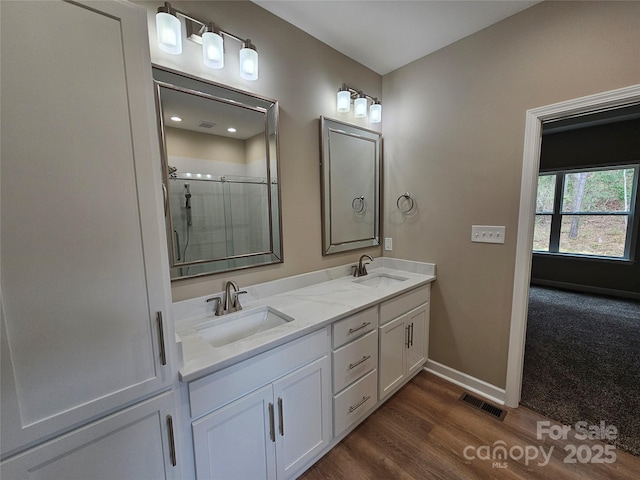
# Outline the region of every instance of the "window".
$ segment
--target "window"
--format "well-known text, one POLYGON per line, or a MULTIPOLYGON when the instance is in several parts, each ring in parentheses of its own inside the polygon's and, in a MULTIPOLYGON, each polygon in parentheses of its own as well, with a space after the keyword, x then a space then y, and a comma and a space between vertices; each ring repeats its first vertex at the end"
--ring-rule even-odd
POLYGON ((533 252, 626 259, 630 259, 633 230, 633 219, 638 179, 638 165, 600 169, 589 169, 544 173, 539 176, 538 181, 533 252))

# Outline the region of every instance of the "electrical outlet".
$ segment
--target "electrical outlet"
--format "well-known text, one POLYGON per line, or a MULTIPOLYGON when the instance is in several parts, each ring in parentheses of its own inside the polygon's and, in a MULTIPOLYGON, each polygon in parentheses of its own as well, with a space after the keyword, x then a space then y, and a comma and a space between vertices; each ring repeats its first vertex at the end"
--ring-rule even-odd
POLYGON ((392 243, 392 238, 390 237, 385 237, 384 244, 384 250, 387 251, 392 251, 393 248, 392 243))
POLYGON ((472 242, 489 243, 493 243, 504 244, 505 240, 505 226, 494 226, 472 225, 472 233, 471 240, 472 242))

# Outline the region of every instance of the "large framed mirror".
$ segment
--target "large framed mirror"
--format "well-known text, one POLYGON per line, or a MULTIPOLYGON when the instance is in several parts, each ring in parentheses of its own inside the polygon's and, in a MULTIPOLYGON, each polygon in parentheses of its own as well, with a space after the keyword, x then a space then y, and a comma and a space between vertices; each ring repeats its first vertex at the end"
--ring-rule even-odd
POLYGON ((381 167, 381 137, 380 133, 327 118, 320 117, 321 137, 321 181, 323 221, 323 255, 380 245, 380 203, 381 167))
POLYGON ((166 222, 171 278, 175 280, 282 262, 278 145, 278 102, 163 68, 154 66, 153 71, 161 143, 166 222))

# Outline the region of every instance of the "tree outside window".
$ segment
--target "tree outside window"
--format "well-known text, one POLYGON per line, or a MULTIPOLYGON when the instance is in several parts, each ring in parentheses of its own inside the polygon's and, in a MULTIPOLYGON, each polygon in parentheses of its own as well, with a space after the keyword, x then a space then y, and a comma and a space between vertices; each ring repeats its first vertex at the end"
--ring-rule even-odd
POLYGON ((541 174, 538 181, 533 251, 538 252, 628 259, 630 254, 634 207, 638 179, 638 165, 612 168, 557 172, 541 174))

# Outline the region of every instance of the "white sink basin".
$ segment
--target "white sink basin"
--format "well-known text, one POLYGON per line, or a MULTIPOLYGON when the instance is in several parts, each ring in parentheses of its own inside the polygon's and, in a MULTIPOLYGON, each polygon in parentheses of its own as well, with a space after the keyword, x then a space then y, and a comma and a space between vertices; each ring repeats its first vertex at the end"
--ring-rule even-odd
POLYGON ((356 283, 374 288, 385 288, 397 285, 399 283, 408 280, 408 278, 384 273, 374 274, 368 275, 363 278, 358 279, 353 281, 356 283))
POLYGON ((254 309, 244 310, 218 317, 196 326, 197 333, 207 342, 214 347, 221 347, 252 336, 256 334, 285 324, 294 320, 293 318, 267 306, 254 309))

